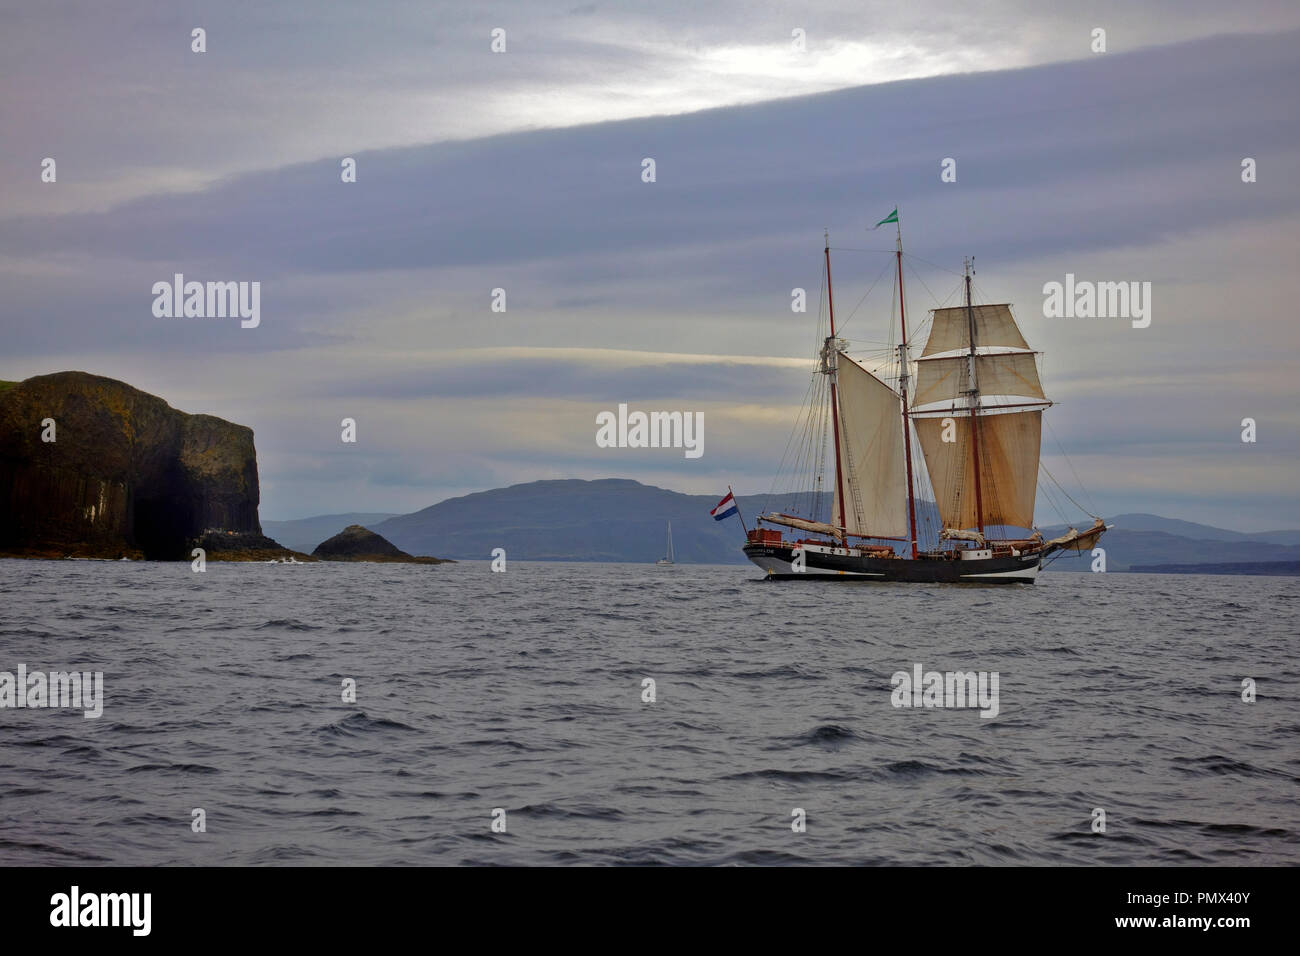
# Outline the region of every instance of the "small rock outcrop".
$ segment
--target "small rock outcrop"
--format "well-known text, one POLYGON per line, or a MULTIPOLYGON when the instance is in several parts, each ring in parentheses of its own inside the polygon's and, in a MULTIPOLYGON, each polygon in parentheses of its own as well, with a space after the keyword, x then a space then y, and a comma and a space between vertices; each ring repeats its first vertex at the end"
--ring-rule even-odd
POLYGON ((413 556, 397 548, 383 537, 359 525, 352 525, 318 545, 312 553, 313 557, 328 561, 390 562, 432 564, 446 563, 442 558, 413 556))
POLYGON ((314 562, 318 559, 285 547, 278 542, 260 533, 252 532, 208 532, 191 542, 195 547, 204 549, 206 558, 215 561, 238 561, 259 562, 264 561, 301 562, 314 562))

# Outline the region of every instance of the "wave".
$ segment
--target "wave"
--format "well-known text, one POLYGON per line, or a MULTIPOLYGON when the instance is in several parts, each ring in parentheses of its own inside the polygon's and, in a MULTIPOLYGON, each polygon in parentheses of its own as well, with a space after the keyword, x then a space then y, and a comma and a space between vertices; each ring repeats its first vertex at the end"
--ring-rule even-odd
POLYGON ((333 737, 352 737, 372 733, 384 733, 392 731, 416 732, 416 728, 402 722, 385 718, 377 718, 371 717, 363 711, 359 711, 316 729, 316 734, 333 737))
POLYGON ((308 631, 321 630, 322 627, 303 622, 290 618, 276 619, 269 620, 259 625, 254 626, 253 630, 259 630, 271 628, 282 629, 294 631, 308 631))

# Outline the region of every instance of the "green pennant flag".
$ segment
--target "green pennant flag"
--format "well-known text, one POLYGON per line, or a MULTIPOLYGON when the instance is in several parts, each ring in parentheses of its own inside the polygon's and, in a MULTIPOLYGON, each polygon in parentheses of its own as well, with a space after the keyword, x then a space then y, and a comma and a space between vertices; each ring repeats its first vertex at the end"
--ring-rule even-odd
POLYGON ((874 226, 872 230, 876 229, 885 224, 898 222, 898 211, 896 207, 887 217, 883 219, 874 226))

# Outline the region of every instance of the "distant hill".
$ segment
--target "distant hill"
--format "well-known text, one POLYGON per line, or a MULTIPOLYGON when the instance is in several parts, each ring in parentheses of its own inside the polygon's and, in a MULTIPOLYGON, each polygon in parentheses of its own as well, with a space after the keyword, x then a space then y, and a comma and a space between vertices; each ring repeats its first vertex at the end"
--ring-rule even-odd
MULTIPOLYGON (((510 559, 597 561, 651 563, 665 555, 667 522, 672 521, 675 559, 683 563, 746 563, 740 550, 744 536, 739 521, 733 517, 717 523, 708 514, 722 495, 687 495, 625 479, 578 480, 570 479, 532 482, 450 499, 412 514, 389 519, 370 527, 403 550, 460 559, 489 560, 493 548, 504 547, 510 559)), ((750 525, 767 496, 740 497, 740 508, 750 525)))
MULTIPOLYGON (((1241 540, 1196 539, 1158 531, 1134 531, 1121 524, 1122 516, 1107 522, 1116 525, 1102 537, 1099 543, 1106 553, 1107 571, 1128 571, 1135 565, 1176 565, 1219 564, 1227 562, 1264 562, 1300 560, 1300 547, 1268 543, 1244 534, 1241 540)), ((1061 558, 1050 559, 1049 569, 1060 571, 1090 571, 1092 560, 1090 554, 1077 555, 1067 551, 1061 558)))
MULTIPOLYGON (((449 499, 412 514, 395 516, 337 515, 292 522, 262 522, 267 532, 289 546, 309 551, 350 524, 360 524, 407 552, 459 559, 488 560, 493 549, 501 546, 515 560, 557 560, 650 563, 665 555, 666 523, 672 522, 676 559, 682 563, 744 564, 742 528, 735 518, 715 523, 708 513, 722 495, 687 495, 627 479, 567 480, 531 482, 449 499)), ((1179 565, 1300 560, 1300 532, 1241 533, 1153 515, 1129 514, 1107 519, 1116 526, 1103 537, 1108 571, 1125 571, 1133 565, 1179 565)), ((740 509, 751 528, 760 509, 795 510, 795 495, 741 496, 740 509)), ((1092 556, 1067 553, 1049 564, 1050 571, 1090 571, 1092 556)), ((925 525, 933 515, 933 502, 918 502, 918 518, 925 525)), ((828 493, 817 498, 822 514, 830 509, 828 493)), ((1062 530, 1050 527, 1043 532, 1050 538, 1062 530)), ((806 505, 811 496, 804 494, 797 498, 806 505)))
POLYGON ((296 520, 280 521, 262 520, 262 527, 265 534, 292 549, 310 554, 318 545, 352 525, 367 527, 393 517, 395 513, 349 513, 345 514, 317 516, 296 520))
POLYGON ((1107 521, 1130 531, 1149 531, 1160 532, 1198 540, 1250 542, 1293 546, 1300 545, 1300 530, 1267 531, 1251 533, 1234 531, 1188 521, 1166 518, 1160 516, 1142 513, 1120 514, 1107 521))

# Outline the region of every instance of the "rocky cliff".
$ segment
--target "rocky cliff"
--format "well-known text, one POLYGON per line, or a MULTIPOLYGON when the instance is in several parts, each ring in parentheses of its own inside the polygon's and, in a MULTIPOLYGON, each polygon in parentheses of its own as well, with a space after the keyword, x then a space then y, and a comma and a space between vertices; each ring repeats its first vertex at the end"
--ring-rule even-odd
POLYGON ((213 416, 178 412, 161 399, 115 380, 82 372, 59 372, 0 387, 0 552, 31 555, 117 557, 122 555, 160 559, 187 559, 190 542, 211 530, 260 534, 258 476, 252 429, 213 416))

